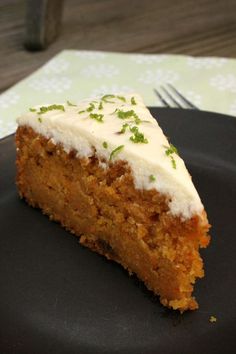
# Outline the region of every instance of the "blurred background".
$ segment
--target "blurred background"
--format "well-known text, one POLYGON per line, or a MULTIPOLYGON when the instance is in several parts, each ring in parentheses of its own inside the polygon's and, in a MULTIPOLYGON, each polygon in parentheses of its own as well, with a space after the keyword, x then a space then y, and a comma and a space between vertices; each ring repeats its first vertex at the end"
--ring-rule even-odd
POLYGON ((51 1, 51 5, 45 10, 44 6, 50 2, 46 1, 22 0, 0 0, 0 93, 7 89, 21 79, 33 72, 53 56, 64 49, 75 49, 98 50, 121 52, 152 53, 172 53, 202 56, 219 56, 236 58, 236 0, 144 0, 77 0, 51 1), (49 23, 49 31, 54 32, 52 37, 57 34, 57 38, 49 39, 50 44, 42 44, 42 50, 36 50, 32 43, 34 39, 30 38, 36 29, 37 35, 41 37, 47 35, 47 19, 49 23), (41 17, 41 23, 36 23, 41 17))

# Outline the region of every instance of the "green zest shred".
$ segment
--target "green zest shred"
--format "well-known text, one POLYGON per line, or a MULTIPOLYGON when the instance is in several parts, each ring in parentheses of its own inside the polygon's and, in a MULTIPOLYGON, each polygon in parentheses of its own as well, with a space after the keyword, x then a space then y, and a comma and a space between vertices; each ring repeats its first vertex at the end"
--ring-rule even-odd
POLYGON ((77 113, 80 114, 87 112, 84 110, 82 110, 77 113))
POLYGON ((89 105, 89 107, 85 110, 88 112, 92 112, 95 108, 94 102, 93 104, 92 101, 89 105))
POLYGON ((154 175, 150 175, 149 178, 150 182, 152 182, 156 181, 156 177, 154 175))
POLYGON ((131 104, 133 105, 137 105, 137 104, 134 97, 132 97, 131 100, 131 104))
POLYGON ((141 132, 139 130, 137 126, 133 126, 135 127, 130 128, 130 130, 133 134, 130 138, 130 140, 134 143, 142 143, 146 144, 148 143, 148 139, 143 136, 145 135, 141 132))
POLYGON ((65 109, 63 105, 59 105, 55 104, 48 106, 44 106, 40 107, 39 111, 40 110, 38 113, 41 114, 47 113, 48 111, 57 110, 65 111, 65 109))
POLYGON ((115 102, 109 100, 115 98, 115 95, 114 95, 109 94, 105 95, 100 99, 106 103, 113 103, 115 102))
POLYGON ((42 122, 42 118, 40 117, 38 117, 38 120, 41 124, 42 122))
POLYGON ((176 147, 172 144, 170 144, 169 148, 168 146, 164 146, 166 149, 165 154, 168 156, 174 153, 176 153, 178 156, 178 151, 176 147))
POLYGON ((175 169, 176 169, 176 162, 173 156, 171 154, 170 158, 171 158, 172 167, 175 169))
POLYGON ((106 150, 108 148, 108 144, 105 140, 103 143, 103 146, 106 150))
POLYGON ((124 96, 120 96, 111 94, 106 94, 108 95, 104 95, 101 99, 103 102, 108 103, 114 103, 116 102, 112 101, 111 100, 116 98, 123 102, 126 102, 126 100, 124 96))
POLYGON ((103 116, 105 115, 102 114, 90 113, 89 117, 92 119, 94 119, 99 122, 105 122, 103 120, 103 116))
POLYGON ((101 101, 98 108, 100 110, 104 109, 103 108, 103 102, 101 101))
POLYGON ((134 110, 125 111, 117 109, 119 110, 116 111, 118 118, 123 119, 127 119, 134 118, 135 122, 135 124, 140 124, 141 120, 135 112, 134 110))
POLYGON ((135 124, 140 124, 141 120, 135 113, 134 119, 135 117, 135 124))
POLYGON ((68 99, 67 101, 67 105, 70 106, 76 106, 78 105, 71 103, 68 99))
POLYGON ((164 146, 166 150, 165 153, 166 155, 170 157, 172 165, 173 168, 176 169, 176 162, 173 156, 173 154, 177 154, 178 156, 178 151, 176 147, 172 144, 170 144, 169 148, 168 146, 164 146))
POLYGON ((29 111, 31 112, 35 112, 38 111, 34 108, 29 108, 29 111))
POLYGON ((117 96, 118 99, 124 102, 126 102, 126 100, 124 96, 117 96))
POLYGON ((117 154, 121 152, 121 151, 124 147, 124 145, 121 145, 116 148, 111 152, 109 160, 111 161, 113 157, 114 158, 116 155, 117 157, 117 154))
POLYGON ((135 113, 133 110, 126 111, 118 110, 117 111, 117 116, 121 119, 128 119, 133 117, 135 113))
POLYGON ((123 134, 127 131, 126 130, 129 126, 130 125, 126 123, 122 125, 122 128, 119 133, 122 134, 123 134))

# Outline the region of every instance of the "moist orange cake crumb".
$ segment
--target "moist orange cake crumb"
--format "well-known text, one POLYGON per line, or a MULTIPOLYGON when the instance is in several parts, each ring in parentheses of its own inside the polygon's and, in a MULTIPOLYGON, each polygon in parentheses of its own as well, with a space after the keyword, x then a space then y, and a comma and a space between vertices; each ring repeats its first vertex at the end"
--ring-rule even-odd
POLYGON ((39 208, 51 219, 59 222, 69 231, 78 236, 81 244, 102 255, 121 264, 130 273, 135 273, 145 284, 149 289, 159 296, 162 304, 171 308, 182 311, 195 309, 199 306, 192 294, 195 280, 204 276, 203 262, 199 253, 199 248, 205 248, 209 242, 208 230, 209 226, 204 209, 188 218, 170 212, 171 195, 161 193, 155 188, 144 189, 137 188, 131 167, 127 160, 119 158, 107 160, 97 156, 95 147, 91 156, 80 156, 74 148, 66 152, 62 143, 53 141, 52 137, 41 134, 28 124, 19 124, 16 135, 17 157, 17 184, 20 196, 26 200, 31 206, 39 208))

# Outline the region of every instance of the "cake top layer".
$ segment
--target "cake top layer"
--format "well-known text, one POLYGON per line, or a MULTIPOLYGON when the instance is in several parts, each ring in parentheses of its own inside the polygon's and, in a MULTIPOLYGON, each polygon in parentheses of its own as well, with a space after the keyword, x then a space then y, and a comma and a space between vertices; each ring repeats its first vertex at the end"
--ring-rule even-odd
POLYGON ((34 107, 17 119, 19 125, 26 125, 31 127, 38 133, 50 139, 55 143, 61 143, 67 153, 73 149, 77 151, 78 157, 89 157, 95 154, 101 162, 102 168, 107 168, 109 164, 118 160, 124 160, 128 162, 134 178, 135 188, 140 189, 154 189, 170 197, 169 207, 171 214, 187 219, 202 212, 203 206, 183 161, 179 156, 176 148, 169 143, 158 124, 144 104, 142 98, 136 94, 120 94, 116 95, 105 95, 96 99, 84 100, 79 103, 54 104, 34 107))

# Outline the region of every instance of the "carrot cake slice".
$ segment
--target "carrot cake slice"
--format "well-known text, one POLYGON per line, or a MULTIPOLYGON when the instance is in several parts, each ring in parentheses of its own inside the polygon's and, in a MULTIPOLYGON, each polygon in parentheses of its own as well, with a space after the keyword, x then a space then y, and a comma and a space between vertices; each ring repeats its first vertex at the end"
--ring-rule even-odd
POLYGON ((124 94, 122 95, 105 95, 96 99, 84 100, 77 104, 71 102, 34 107, 18 119, 18 128, 16 134, 17 158, 17 184, 20 196, 26 200, 31 206, 39 208, 53 220, 60 222, 65 228, 80 238, 80 243, 90 249, 118 262, 131 273, 135 273, 155 294, 159 295, 162 304, 181 311, 197 309, 198 305, 192 294, 195 280, 204 276, 203 262, 198 250, 207 246, 209 242, 208 230, 209 226, 205 210, 184 163, 178 154, 176 147, 169 143, 158 124, 137 94, 124 94))

